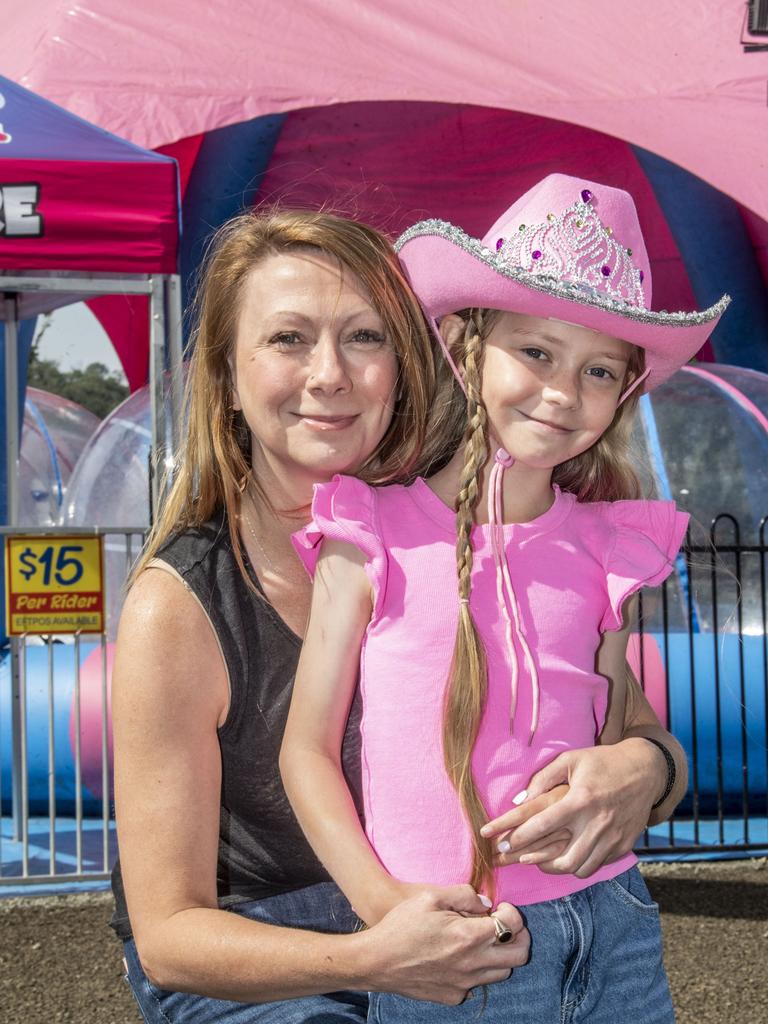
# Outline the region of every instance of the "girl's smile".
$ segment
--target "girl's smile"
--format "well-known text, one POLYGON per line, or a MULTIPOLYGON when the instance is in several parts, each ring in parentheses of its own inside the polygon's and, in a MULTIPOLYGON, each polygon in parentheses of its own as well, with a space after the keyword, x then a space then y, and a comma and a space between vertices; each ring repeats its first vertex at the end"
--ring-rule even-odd
MULTIPOLYGON (((496 310, 482 350, 480 365, 480 389, 487 416, 487 435, 491 457, 501 447, 514 459, 504 475, 504 517, 506 522, 529 522, 546 511, 553 503, 552 476, 554 468, 582 454, 596 443, 613 422, 626 381, 632 346, 624 341, 569 323, 496 310)), ((429 479, 429 485, 447 505, 452 505, 459 488, 466 452, 461 445, 448 464, 429 479)), ((462 344, 467 323, 460 315, 444 316, 439 328, 449 348, 462 344)), ((487 522, 488 464, 480 474, 480 496, 474 511, 476 522, 487 522)))
POLYGON ((529 416, 525 413, 518 410, 523 417, 528 420, 534 426, 542 427, 546 433, 547 431, 559 434, 571 433, 572 429, 562 425, 543 419, 529 416))

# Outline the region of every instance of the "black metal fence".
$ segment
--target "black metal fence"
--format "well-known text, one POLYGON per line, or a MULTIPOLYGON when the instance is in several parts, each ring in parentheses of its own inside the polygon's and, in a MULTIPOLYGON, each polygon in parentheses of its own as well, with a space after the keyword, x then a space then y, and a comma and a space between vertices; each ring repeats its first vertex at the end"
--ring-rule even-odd
POLYGON ((690 538, 678 560, 677 570, 658 591, 649 591, 641 596, 639 673, 647 694, 665 724, 682 741, 689 758, 690 776, 689 791, 671 821, 644 833, 637 850, 645 854, 768 850, 768 577, 766 533, 768 517, 762 518, 752 540, 743 540, 741 526, 731 514, 721 514, 712 522, 708 537, 690 538))
MULTIPOLYGON (((768 516, 760 523, 752 540, 743 541, 739 524, 730 514, 716 518, 707 537, 689 538, 673 573, 662 587, 641 593, 638 629, 630 644, 630 658, 659 717, 684 745, 690 762, 690 788, 672 821, 645 831, 636 849, 644 855, 684 855, 768 850, 768 516)), ((18 639, 14 659, 0 659, 0 790, 3 814, 0 836, 0 887, 105 878, 115 851, 110 797, 109 684, 112 645, 101 636, 85 638, 18 639)), ((113 623, 118 613, 122 581, 141 544, 141 532, 103 530, 106 546, 108 615, 113 623)))

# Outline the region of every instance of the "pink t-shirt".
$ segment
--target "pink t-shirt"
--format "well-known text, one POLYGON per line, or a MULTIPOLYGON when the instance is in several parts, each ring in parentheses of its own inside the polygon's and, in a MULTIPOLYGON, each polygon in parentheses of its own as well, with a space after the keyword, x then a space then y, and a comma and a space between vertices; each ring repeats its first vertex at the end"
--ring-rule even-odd
MULTIPOLYGON (((338 476, 330 483, 316 486, 310 523, 293 541, 311 574, 325 536, 355 544, 366 556, 366 570, 374 594, 373 615, 364 637, 361 660, 363 786, 367 835, 385 868, 401 880, 442 885, 467 882, 471 870, 471 837, 459 801, 444 769, 441 737, 444 693, 454 644, 458 613, 454 514, 420 478, 409 486, 371 487, 351 477, 338 476)), ((505 621, 499 609, 496 574, 487 525, 473 529, 474 561, 470 607, 484 643, 488 668, 488 701, 473 754, 474 779, 491 818, 512 808, 512 798, 526 786, 532 774, 565 750, 593 745, 605 719, 608 683, 593 667, 602 631, 620 629, 622 601, 643 586, 659 584, 671 571, 689 519, 670 502, 634 501, 582 504, 555 486, 553 506, 533 522, 504 526, 507 559, 526 639, 536 661, 541 689, 539 723, 529 746, 532 687, 520 649, 517 710, 511 723, 510 659, 505 621)), ((637 858, 631 853, 587 878, 542 873, 536 866, 510 865, 496 871, 496 899, 523 905, 566 895, 626 870, 637 858)))

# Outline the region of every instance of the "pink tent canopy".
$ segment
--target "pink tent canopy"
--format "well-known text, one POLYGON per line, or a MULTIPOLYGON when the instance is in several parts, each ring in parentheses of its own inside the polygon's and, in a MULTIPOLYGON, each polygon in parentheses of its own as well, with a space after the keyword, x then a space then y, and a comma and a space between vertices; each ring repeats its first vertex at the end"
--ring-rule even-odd
POLYGON ((768 220, 768 133, 765 129, 768 52, 744 53, 741 42, 747 14, 743 0, 648 0, 641 6, 598 0, 543 5, 539 0, 484 0, 469 7, 464 0, 359 0, 354 4, 315 0, 295 4, 272 0, 218 0, 182 5, 176 0, 139 1, 117 12, 113 0, 39 0, 16 9, 6 23, 0 49, 6 74, 84 117, 149 148, 268 113, 361 100, 421 100, 471 104, 522 111, 589 127, 641 146, 693 172, 768 220))
MULTIPOLYGON (((112 297, 144 310, 144 330, 139 349, 142 383, 147 377, 147 337, 151 337, 153 392, 153 444, 157 447, 166 441, 162 373, 166 363, 175 374, 181 362, 181 336, 178 279, 179 202, 178 169, 175 160, 118 138, 0 75, 0 280, 4 294, 0 315, 5 399, 3 455, 6 490, 2 492, 0 514, 12 524, 17 522, 19 430, 18 409, 19 321, 88 296, 112 297)), ((124 353, 123 363, 130 365, 130 352, 124 353)))
POLYGON ((175 273, 177 268, 178 218, 177 166, 172 159, 142 149, 84 121, 0 75, 0 270, 20 270, 115 273, 175 273))
MULTIPOLYGON (((87 122, 0 75, 0 272, 33 271, 63 275, 86 274, 176 274, 179 227, 178 167, 172 158, 141 148, 87 122)), ((127 376, 135 388, 146 383, 148 371, 148 298, 144 296, 93 299, 91 306, 107 327, 129 314, 140 324, 141 340, 123 345, 120 354, 127 376)), ((75 297, 63 290, 19 293, 17 310, 21 319, 73 301, 75 297)))

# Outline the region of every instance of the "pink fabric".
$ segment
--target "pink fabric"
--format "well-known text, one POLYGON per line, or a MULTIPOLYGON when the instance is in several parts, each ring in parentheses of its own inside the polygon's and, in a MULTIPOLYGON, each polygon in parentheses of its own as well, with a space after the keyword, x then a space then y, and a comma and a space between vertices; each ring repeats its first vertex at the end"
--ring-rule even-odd
POLYGON ((515 111, 442 103, 389 102, 376 104, 355 102, 292 112, 285 121, 261 187, 261 196, 293 205, 315 207, 326 203, 376 226, 395 237, 419 219, 430 216, 446 219, 479 238, 513 196, 521 196, 550 168, 629 191, 636 203, 654 277, 654 303, 658 309, 693 309, 697 305, 680 254, 648 180, 627 143, 586 128, 515 111), (503 144, 489 144, 489 140, 502 140, 503 144))
MULTIPOLYGON (((361 660, 363 778, 367 833, 384 866, 397 877, 416 882, 450 884, 468 880, 472 845, 457 798, 443 767, 441 738, 443 697, 454 641, 458 610, 455 559, 455 516, 420 479, 411 486, 374 489, 350 477, 336 477, 332 483, 316 487, 312 523, 294 539, 299 553, 312 573, 324 536, 354 544, 364 552, 375 596, 373 617, 365 635, 361 660)), ((666 502, 577 503, 572 495, 556 490, 553 506, 534 522, 503 527, 509 569, 520 609, 523 633, 534 654, 541 682, 541 719, 531 746, 527 745, 533 698, 524 659, 519 651, 520 683, 514 723, 510 729, 510 669, 505 620, 499 607, 489 527, 477 526, 472 534, 475 554, 471 608, 484 640, 489 671, 488 699, 473 758, 474 774, 490 816, 512 808, 512 798, 526 786, 531 774, 566 749, 593 745, 604 720, 608 683, 593 670, 602 624, 619 612, 622 600, 647 581, 660 582, 670 571, 689 518, 666 502)), ((635 860, 631 853, 585 880, 570 876, 549 876, 530 866, 511 865, 497 871, 497 897, 522 905, 564 895, 624 871, 635 860)))
POLYGON ((666 668, 656 639, 653 635, 646 634, 631 634, 628 640, 627 661, 637 679, 642 679, 644 693, 664 729, 669 729, 669 714, 667 694, 667 679, 666 668))
POLYGON ((673 502, 666 501, 628 502, 612 502, 613 526, 608 553, 606 557, 608 606, 605 610, 600 627, 601 631, 622 629, 623 602, 643 586, 657 586, 669 575, 683 539, 689 518, 687 514, 679 511, 673 502), (640 510, 643 516, 642 529, 637 515, 640 510))
POLYGON ((155 152, 171 157, 177 161, 179 172, 179 189, 182 200, 184 198, 191 173, 200 150, 204 137, 202 133, 198 135, 184 138, 170 144, 157 146, 155 152))
POLYGON ((753 247, 764 281, 768 287, 768 223, 763 219, 757 216, 749 210, 742 208, 741 212, 747 232, 753 247))
MULTIPOLYGON (((89 307, 107 332, 120 360, 131 391, 135 391, 147 384, 149 369, 149 301, 146 296, 103 296, 89 302, 89 307)), ((202 136, 198 135, 167 146, 158 147, 158 152, 176 159, 178 166, 180 195, 183 200, 195 160, 202 143, 202 136)))
POLYGON ((87 304, 108 335, 119 358, 132 393, 147 384, 149 373, 149 297, 140 295, 107 295, 90 300, 87 304))
MULTIPOLYGON (((16 7, 4 23, 0 52, 4 73, 78 114, 148 148, 264 114, 359 100, 422 100, 514 109, 590 127, 650 149, 695 173, 768 219, 768 133, 763 130, 768 53, 744 53, 739 41, 745 19, 745 4, 731 0, 693 0, 680 4, 650 0, 640 6, 604 0, 573 0, 565 5, 493 0, 474 6, 469 23, 465 0, 360 0, 355 5, 319 0, 298 4, 267 0, 215 0, 180 7, 177 0, 145 0, 121 7, 112 0, 37 0, 16 7)), ((488 149, 504 142, 489 138, 488 149)))

